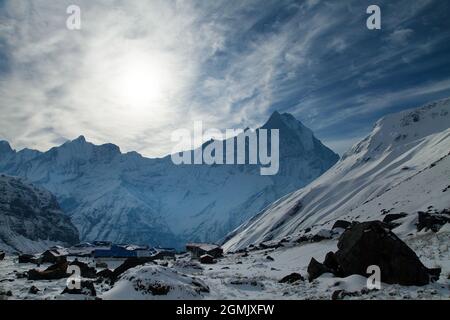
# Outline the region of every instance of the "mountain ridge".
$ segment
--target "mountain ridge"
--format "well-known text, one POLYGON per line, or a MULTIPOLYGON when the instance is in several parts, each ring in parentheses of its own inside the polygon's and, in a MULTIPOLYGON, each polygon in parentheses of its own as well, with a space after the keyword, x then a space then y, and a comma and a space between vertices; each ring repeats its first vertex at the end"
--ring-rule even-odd
MULTIPOLYGON (((20 157, 21 151, 12 156, 0 152, 0 172, 24 177, 46 188, 55 194, 62 207, 79 229, 82 240, 110 240, 116 242, 131 242, 180 247, 187 241, 216 241, 274 200, 306 184, 324 172, 338 160, 338 156, 313 136, 307 135, 314 142, 307 155, 298 151, 306 148, 293 137, 294 130, 286 126, 280 133, 280 171, 276 176, 259 176, 259 166, 252 165, 220 166, 173 165, 169 156, 162 158, 146 158, 135 152, 121 153, 120 148, 112 144, 94 145, 81 136, 60 146, 30 157, 20 157), (297 151, 283 156, 287 151, 297 151)), ((299 131, 306 131, 298 120, 299 131)), ((311 141, 307 141, 307 146, 311 147, 311 141)))
POLYGON ((446 177, 450 176, 450 98, 427 104, 421 107, 404 111, 386 116, 377 121, 372 132, 365 138, 350 148, 337 163, 324 174, 307 186, 279 199, 228 235, 224 245, 227 250, 238 250, 248 245, 300 234, 308 227, 318 232, 321 228, 330 227, 335 219, 382 219, 383 212, 413 212, 426 209, 431 205, 438 209, 450 208, 450 199, 442 196, 442 191, 448 183, 446 177))

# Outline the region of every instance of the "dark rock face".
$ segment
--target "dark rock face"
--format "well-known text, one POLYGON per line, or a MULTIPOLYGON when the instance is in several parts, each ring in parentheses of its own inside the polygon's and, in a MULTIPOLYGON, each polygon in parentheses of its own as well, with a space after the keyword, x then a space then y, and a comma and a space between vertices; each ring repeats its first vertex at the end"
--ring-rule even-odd
POLYGON ((325 266, 324 264, 318 262, 316 259, 312 258, 308 266, 307 270, 310 282, 319 277, 323 274, 326 273, 333 273, 333 271, 325 266))
POLYGON ((350 222, 343 220, 338 220, 333 224, 332 229, 340 228, 345 229, 349 228, 351 226, 351 222, 350 222))
POLYGON ((2 261, 5 257, 5 252, 1 251, 0 252, 0 261, 2 261))
POLYGON ((286 276, 282 278, 279 282, 280 283, 294 283, 298 281, 303 281, 305 280, 302 275, 301 275, 298 273, 293 273, 291 274, 286 276))
POLYGON ((76 259, 68 265, 71 266, 76 266, 80 268, 81 273, 81 277, 85 278, 89 278, 92 279, 97 277, 97 273, 95 268, 91 267, 90 267, 85 263, 81 262, 76 259))
POLYGON ((371 221, 354 225, 342 235, 338 243, 338 250, 334 255, 344 276, 355 274, 366 276, 367 267, 371 265, 376 265, 380 267, 381 273, 381 281, 387 283, 392 284, 397 283, 403 285, 425 285, 438 277, 439 270, 430 270, 423 265, 412 249, 411 249, 391 231, 388 225, 379 221, 371 221))
POLYGON ((81 288, 79 289, 70 289, 66 287, 63 291, 62 294, 79 294, 96 297, 96 291, 94 285, 91 281, 81 281, 81 288))
POLYGON ((0 230, 0 240, 13 249, 20 252, 25 252, 29 249, 24 243, 16 241, 18 236, 22 236, 32 241, 47 240, 70 245, 79 242, 78 232, 71 222, 69 217, 64 214, 60 208, 54 196, 49 192, 41 188, 36 187, 28 183, 21 179, 0 175, 0 225, 5 227, 0 230))
POLYGON ((110 278, 113 282, 117 280, 123 273, 132 268, 149 263, 149 262, 154 263, 152 258, 147 259, 145 258, 129 258, 117 268, 113 271, 112 277, 110 278))
POLYGON ((383 222, 386 223, 390 223, 397 220, 407 216, 409 214, 405 213, 400 213, 396 214, 388 214, 383 218, 383 222))
POLYGON ((426 230, 431 230, 434 232, 438 232, 443 225, 450 222, 450 210, 446 209, 439 213, 419 212, 418 215, 417 231, 426 230))
POLYGON ((388 214, 383 218, 383 222, 387 224, 391 227, 391 229, 398 227, 401 224, 395 221, 402 218, 407 216, 409 214, 405 213, 399 213, 397 214, 388 214))
POLYGON ((340 275, 343 273, 337 260, 336 255, 332 252, 328 252, 323 263, 325 267, 332 271, 335 275, 339 276, 340 275))
POLYGON ((58 263, 49 267, 45 270, 41 271, 34 269, 28 271, 28 280, 56 280, 66 278, 70 277, 69 276, 68 272, 67 274, 67 269, 69 265, 67 261, 63 261, 63 262, 58 263))

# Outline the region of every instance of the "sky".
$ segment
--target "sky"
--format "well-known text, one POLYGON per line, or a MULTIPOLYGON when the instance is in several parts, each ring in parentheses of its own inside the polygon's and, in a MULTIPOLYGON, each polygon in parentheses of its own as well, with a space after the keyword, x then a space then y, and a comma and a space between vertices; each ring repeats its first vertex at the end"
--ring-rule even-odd
POLYGON ((181 128, 193 129, 194 121, 202 120, 205 128, 255 128, 263 124, 275 110, 290 113, 314 131, 315 135, 340 155, 353 144, 370 132, 375 121, 384 115, 450 96, 450 1, 434 0, 345 1, 323 0, 290 1, 252 0, 186 0, 98 1, 0 0, 0 139, 8 140, 15 149, 31 148, 43 151, 82 135, 95 144, 114 143, 124 152, 137 151, 148 157, 164 156, 172 151, 171 132, 181 128), (366 27, 367 7, 376 3, 381 9, 381 30, 370 30, 366 27), (68 6, 74 4, 81 8, 81 30, 69 30, 66 26, 68 6))

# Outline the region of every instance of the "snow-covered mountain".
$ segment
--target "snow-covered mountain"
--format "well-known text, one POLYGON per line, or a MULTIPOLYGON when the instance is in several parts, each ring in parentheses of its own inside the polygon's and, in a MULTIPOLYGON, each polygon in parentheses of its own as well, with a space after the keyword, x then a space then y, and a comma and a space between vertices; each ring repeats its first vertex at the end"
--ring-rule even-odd
POLYGON ((311 131, 289 114, 275 112, 263 127, 267 129, 280 129, 280 170, 276 176, 261 176, 258 165, 174 165, 170 156, 160 159, 145 158, 135 152, 123 154, 117 146, 108 144, 98 146, 87 142, 83 136, 43 153, 26 149, 18 152, 12 150, 7 142, 0 142, 0 172, 23 177, 47 189, 56 195, 62 207, 77 227, 83 240, 109 240, 117 242, 149 243, 154 245, 181 246, 187 241, 216 241, 277 199, 309 183, 336 163, 339 157, 316 139, 311 131))
MULTIPOLYGON (((314 233, 322 229, 331 229, 332 224, 338 219, 363 221, 368 220, 382 219, 385 213, 415 213, 432 209, 439 210, 450 208, 450 99, 445 99, 413 110, 409 110, 386 116, 378 121, 370 135, 355 145, 328 171, 309 185, 278 200, 229 235, 224 246, 226 250, 232 251, 244 248, 251 244, 297 236, 310 227, 314 233)), ((405 220, 402 226, 396 229, 396 234, 408 233, 413 229, 417 214, 410 214, 405 220)))
POLYGON ((72 224, 69 217, 62 212, 55 197, 47 191, 32 185, 20 179, 3 175, 0 175, 0 249, 9 251, 32 252, 44 250, 50 246, 57 244, 66 245, 73 244, 78 242, 78 231, 72 224))

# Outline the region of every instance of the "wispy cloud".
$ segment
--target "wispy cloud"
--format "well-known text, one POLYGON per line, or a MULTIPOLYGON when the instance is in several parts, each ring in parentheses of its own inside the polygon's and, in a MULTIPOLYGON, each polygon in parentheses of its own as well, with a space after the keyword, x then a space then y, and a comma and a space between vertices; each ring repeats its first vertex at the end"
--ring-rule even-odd
POLYGON ((365 26, 367 4, 362 1, 187 1, 165 0, 143 1, 76 1, 82 10, 82 31, 70 31, 65 28, 67 6, 73 1, 11 0, 0 3, 0 138, 10 140, 16 148, 29 147, 44 149, 82 134, 95 143, 114 142, 125 151, 136 150, 148 156, 161 156, 171 151, 170 134, 173 129, 190 126, 194 120, 203 120, 206 126, 221 128, 256 126, 262 124, 274 109, 291 112, 315 131, 326 142, 340 150, 364 134, 381 114, 450 94, 448 83, 450 42, 449 20, 444 16, 450 5, 438 0, 416 1, 381 1, 383 27, 381 31, 369 31, 365 26), (124 79, 135 73, 144 73, 134 77, 150 84, 145 99, 139 99, 139 92, 146 89, 124 79))

